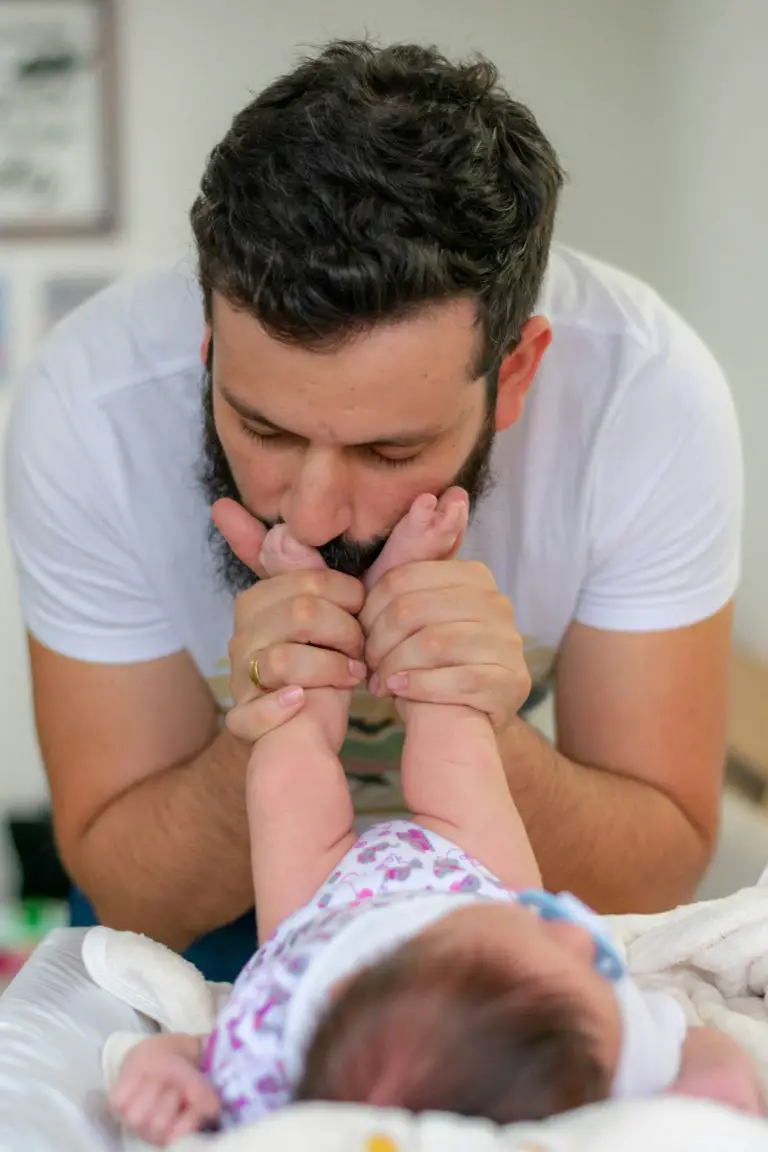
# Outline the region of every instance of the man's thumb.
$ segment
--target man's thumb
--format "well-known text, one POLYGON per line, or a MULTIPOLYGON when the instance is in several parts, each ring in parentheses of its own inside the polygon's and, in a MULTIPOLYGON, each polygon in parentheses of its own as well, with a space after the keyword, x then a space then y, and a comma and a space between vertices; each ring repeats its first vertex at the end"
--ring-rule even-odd
POLYGON ((229 498, 222 498, 212 505, 212 518, 216 527, 237 557, 258 576, 263 577, 265 573, 259 561, 262 546, 268 530, 260 521, 253 516, 241 505, 229 498))

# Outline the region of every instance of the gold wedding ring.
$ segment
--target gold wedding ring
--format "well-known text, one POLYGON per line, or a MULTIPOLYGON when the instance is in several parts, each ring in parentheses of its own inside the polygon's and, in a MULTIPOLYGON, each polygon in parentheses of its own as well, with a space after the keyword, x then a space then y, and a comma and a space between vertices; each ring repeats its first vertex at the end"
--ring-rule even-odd
POLYGON ((259 656, 252 658, 249 664, 249 676, 255 687, 259 690, 266 690, 266 687, 260 679, 259 670, 259 656))

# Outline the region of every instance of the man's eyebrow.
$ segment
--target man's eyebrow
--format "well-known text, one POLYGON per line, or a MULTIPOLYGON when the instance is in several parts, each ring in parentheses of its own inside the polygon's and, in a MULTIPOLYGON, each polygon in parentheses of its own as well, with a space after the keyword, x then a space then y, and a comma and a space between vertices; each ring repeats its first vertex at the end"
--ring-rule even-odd
POLYGON ((234 396, 225 388, 221 386, 220 391, 227 404, 244 419, 252 422, 261 424, 277 432, 285 432, 285 430, 264 416, 261 412, 249 405, 243 403, 234 396))
MULTIPOLYGON (((402 448, 415 447, 437 438, 445 429, 434 426, 429 426, 413 432, 382 437, 357 445, 347 445, 347 447, 402 448)), ((273 422, 255 408, 240 401, 222 386, 221 393, 227 403, 242 419, 259 424, 273 432, 294 436, 295 434, 273 422)))
POLYGON ((362 447, 385 448, 402 448, 417 447, 437 438, 445 430, 430 426, 411 433, 396 435, 388 437, 380 437, 375 440, 366 442, 362 447))

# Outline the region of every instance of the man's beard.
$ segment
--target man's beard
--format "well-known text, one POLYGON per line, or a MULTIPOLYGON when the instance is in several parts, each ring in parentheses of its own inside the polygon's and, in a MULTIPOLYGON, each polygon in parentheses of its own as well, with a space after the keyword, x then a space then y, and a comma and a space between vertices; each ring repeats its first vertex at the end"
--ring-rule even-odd
MULTIPOLYGON (((215 425, 211 380, 208 374, 203 401, 204 415, 202 456, 199 477, 210 505, 223 498, 229 498, 242 505, 242 499, 236 484, 215 425)), ((470 517, 482 497, 492 485, 490 461, 494 435, 493 410, 489 409, 476 443, 462 466, 447 487, 457 486, 468 492, 470 517)), ((371 566, 383 550, 389 536, 388 532, 371 540, 363 542, 351 540, 344 536, 337 537, 317 549, 328 567, 360 579, 371 566)), ((235 595, 250 588, 259 579, 234 553, 226 540, 211 521, 209 539, 215 558, 219 576, 226 589, 235 595)), ((257 517, 268 529, 280 521, 257 517)))

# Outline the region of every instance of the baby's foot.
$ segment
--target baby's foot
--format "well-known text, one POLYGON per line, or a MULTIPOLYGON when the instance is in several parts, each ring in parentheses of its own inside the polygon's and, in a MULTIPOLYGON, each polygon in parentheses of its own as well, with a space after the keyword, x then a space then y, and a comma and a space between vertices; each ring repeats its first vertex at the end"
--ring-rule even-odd
MULTIPOLYGON (((468 499, 464 490, 454 487, 447 490, 439 500, 432 494, 424 494, 415 499, 410 509, 393 530, 381 554, 364 578, 366 590, 370 591, 387 572, 396 567, 413 562, 440 560, 450 558, 461 544, 468 520, 468 499)), ((378 691, 378 678, 374 675, 368 683, 372 692, 378 691)), ((397 705, 404 720, 407 703, 401 700, 397 705)))
POLYGON ((447 490, 439 500, 433 495, 427 494, 417 497, 410 509, 393 530, 381 554, 364 578, 366 590, 370 591, 382 576, 391 569, 411 562, 440 560, 448 558, 458 549, 466 529, 468 514, 468 497, 462 489, 453 487, 447 490))
MULTIPOLYGON (((309 724, 319 730, 334 750, 338 752, 346 732, 351 695, 351 691, 332 688, 313 688, 306 690, 304 707, 296 716, 286 722, 280 730, 287 733, 299 727, 304 728, 309 724)), ((325 568, 325 563, 318 551, 296 541, 285 524, 278 524, 266 534, 259 558, 261 565, 269 577, 285 574, 289 572, 325 568)))
MULTIPOLYGON (((495 777, 500 773, 501 767, 490 723, 485 715, 463 705, 409 701, 399 698, 395 704, 405 725, 406 733, 401 768, 407 801, 415 797, 414 781, 425 782, 441 772, 440 763, 484 764, 495 777)), ((418 497, 407 514, 394 529, 381 555, 366 577, 366 587, 370 590, 390 569, 406 563, 448 559, 455 554, 462 541, 468 520, 468 497, 462 489, 450 488, 438 500, 429 495, 418 497)), ((371 679, 371 690, 379 690, 376 676, 371 679)))
POLYGON ((318 551, 295 540, 286 524, 281 523, 270 529, 264 540, 259 558, 261 564, 269 577, 280 575, 294 571, 311 570, 325 567, 325 563, 318 551))

